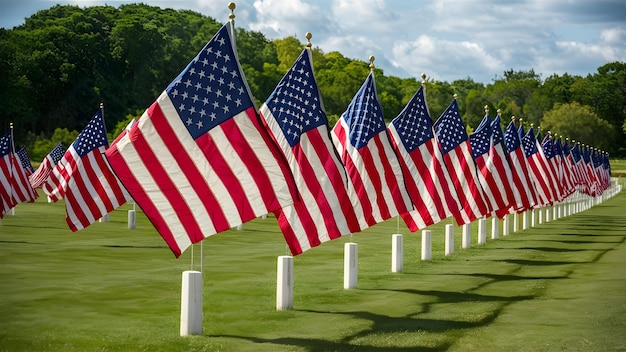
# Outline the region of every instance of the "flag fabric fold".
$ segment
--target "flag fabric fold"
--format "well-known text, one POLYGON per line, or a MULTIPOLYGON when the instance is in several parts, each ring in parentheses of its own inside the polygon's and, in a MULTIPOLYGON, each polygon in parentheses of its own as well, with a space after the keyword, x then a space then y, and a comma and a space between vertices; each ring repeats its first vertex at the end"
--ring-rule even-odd
POLYGON ((397 117, 394 118, 388 126, 388 131, 394 148, 399 158, 407 190, 415 209, 401 215, 410 231, 416 231, 443 220, 458 211, 460 207, 458 198, 435 137, 432 120, 428 108, 424 92, 424 86, 421 86, 397 117))
POLYGON ((53 203, 64 198, 66 210, 66 221, 73 232, 83 229, 123 204, 130 198, 119 180, 112 171, 104 155, 105 151, 108 147, 108 142, 105 128, 102 108, 100 108, 57 163, 41 187, 53 203))
POLYGON ((442 153, 447 167, 454 185, 454 189, 459 198, 461 208, 454 215, 456 221, 458 225, 466 224, 489 214, 489 210, 485 202, 482 190, 478 180, 476 166, 472 157, 472 150, 466 130, 460 115, 456 99, 454 99, 434 124, 435 132, 442 153))
POLYGON ((513 183, 518 206, 514 211, 521 212, 531 209, 537 205, 537 191, 531 177, 528 162, 524 153, 518 133, 512 120, 507 126, 504 136, 504 141, 512 172, 511 173, 513 183))
POLYGON ((491 212, 495 215, 500 218, 509 213, 516 208, 515 197, 513 193, 511 171, 502 146, 502 132, 500 128, 500 119, 498 115, 493 121, 486 114, 479 125, 469 137, 474 160, 478 169, 478 179, 482 187, 487 205, 491 212))
POLYGON ((353 98, 347 109, 341 116, 331 132, 334 143, 347 172, 349 180, 348 191, 355 208, 362 229, 411 210, 413 206, 406 189, 399 161, 391 145, 381 107, 376 92, 373 72, 371 70, 365 81, 353 98))
POLYGON ((0 208, 0 219, 10 210, 17 205, 24 202, 33 202, 38 198, 38 194, 31 186, 21 160, 17 152, 14 152, 12 130, 11 128, 0 139, 0 208))
POLYGON ((62 143, 59 143, 50 151, 42 161, 39 167, 35 171, 29 178, 32 187, 36 189, 41 187, 48 177, 50 173, 54 168, 64 155, 64 151, 62 143))
POLYGON ((548 162, 543 152, 543 150, 536 138, 533 127, 530 128, 527 133, 524 134, 522 125, 520 125, 518 134, 523 136, 521 139, 523 148, 529 167, 529 173, 535 185, 539 204, 543 206, 548 206, 553 204, 558 198, 555 190, 553 184, 552 174, 550 172, 548 162))
POLYGON ((25 147, 21 146, 17 151, 17 155, 19 156, 21 164, 24 170, 27 177, 29 177, 34 171, 34 169, 31 163, 29 156, 25 147))
POLYGON ((215 35, 133 126, 107 150, 106 155, 112 167, 135 201, 139 205, 177 258, 192 244, 253 219, 292 204, 295 190, 293 179, 284 160, 258 118, 254 102, 238 60, 235 47, 233 22, 227 22, 215 35))
POLYGON ((293 204, 275 212, 281 229, 292 254, 297 255, 324 242, 361 230, 358 220, 347 191, 347 175, 330 137, 327 118, 314 74, 310 49, 304 49, 292 66, 260 109, 260 114, 284 156, 294 177, 300 198, 293 204))

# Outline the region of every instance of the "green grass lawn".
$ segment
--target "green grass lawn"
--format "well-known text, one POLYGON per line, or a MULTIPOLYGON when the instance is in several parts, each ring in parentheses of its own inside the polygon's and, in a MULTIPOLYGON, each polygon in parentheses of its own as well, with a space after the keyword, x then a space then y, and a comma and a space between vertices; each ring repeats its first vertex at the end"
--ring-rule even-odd
POLYGON ((109 223, 96 223, 82 231, 73 234, 64 222, 64 204, 48 204, 43 197, 33 204, 20 204, 13 215, 6 215, 0 225, 0 351, 613 351, 626 350, 626 192, 586 211, 493 240, 489 238, 491 221, 487 227, 488 239, 485 245, 477 245, 475 223, 471 249, 461 249, 461 228, 455 228, 455 254, 444 256, 444 223, 432 226, 433 250, 432 261, 420 261, 421 233, 411 233, 394 219, 375 226, 362 233, 328 242, 294 258, 294 310, 275 310, 277 257, 288 253, 274 217, 247 222, 242 231, 232 230, 207 238, 202 245, 204 290, 203 335, 179 337, 181 278, 183 270, 200 270, 200 244, 176 259, 145 217, 139 212, 136 230, 127 230, 127 204, 113 213, 109 223), (343 290, 343 245, 350 240, 359 244, 359 280, 357 289, 343 290), (391 273, 391 235, 398 232, 404 235, 404 272, 391 273))

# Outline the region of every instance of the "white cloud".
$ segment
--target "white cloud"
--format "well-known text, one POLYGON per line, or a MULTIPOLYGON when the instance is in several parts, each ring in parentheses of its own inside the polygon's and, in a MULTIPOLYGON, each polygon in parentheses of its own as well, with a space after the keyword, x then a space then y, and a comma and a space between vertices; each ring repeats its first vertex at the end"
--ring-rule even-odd
POLYGON ((422 71, 434 79, 441 81, 452 81, 456 79, 462 79, 468 76, 475 78, 491 78, 495 74, 503 71, 506 67, 501 61, 489 53, 477 43, 466 41, 453 41, 432 37, 425 35, 421 35, 411 42, 403 41, 396 42, 393 47, 393 63, 405 69, 413 77, 419 77, 422 71))

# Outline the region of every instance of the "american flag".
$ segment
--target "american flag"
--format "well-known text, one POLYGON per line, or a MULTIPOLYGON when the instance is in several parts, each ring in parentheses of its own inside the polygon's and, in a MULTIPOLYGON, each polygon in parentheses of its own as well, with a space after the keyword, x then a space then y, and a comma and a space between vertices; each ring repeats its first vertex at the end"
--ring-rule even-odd
POLYGON ((570 166, 564 153, 563 146, 560 136, 553 145, 554 153, 556 158, 558 158, 559 175, 559 179, 561 183, 563 191, 562 199, 566 198, 574 192, 575 188, 575 184, 572 179, 572 170, 570 166))
POLYGON ((130 198, 119 180, 112 171, 104 156, 104 152, 108 148, 108 144, 103 117, 103 110, 101 107, 74 141, 54 168, 42 186, 43 190, 53 202, 64 199, 66 210, 66 221, 73 232, 83 229, 123 204, 130 198))
POLYGON ((360 231, 359 223, 347 192, 347 179, 346 172, 331 141, 328 125, 328 121, 314 75, 310 49, 304 49, 293 65, 260 109, 260 114, 280 148, 294 176, 300 197, 294 204, 276 212, 279 225, 293 256, 299 254, 322 243, 350 233, 360 231))
POLYGON ((33 188, 40 188, 46 180, 51 172, 64 155, 64 150, 61 142, 54 147, 48 155, 44 158, 42 162, 38 168, 33 174, 29 176, 29 180, 33 188))
POLYGON ((426 102, 423 85, 418 90, 397 117, 392 120, 388 127, 388 131, 394 148, 399 157, 408 193, 416 209, 401 214, 410 231, 416 231, 438 222, 450 216, 459 210, 460 206, 453 184, 434 136, 433 123, 426 102))
POLYGON ((459 112, 456 98, 451 103, 439 118, 434 125, 436 136, 438 140, 440 149, 442 153, 454 185, 454 189, 459 197, 461 208, 458 212, 454 214, 457 224, 461 225, 469 223, 481 217, 488 215, 489 211, 484 199, 483 192, 478 181, 476 167, 472 157, 472 151, 467 133, 459 112))
POLYGON ((261 123, 235 51, 232 22, 227 22, 147 110, 133 127, 107 150, 106 154, 114 170, 135 200, 177 257, 192 244, 216 233, 224 231, 293 203, 295 187, 286 163, 280 156, 278 149, 261 123))
POLYGON ((552 185, 553 190, 554 189, 557 202, 558 201, 562 201, 564 198, 564 192, 563 185, 561 181, 560 167, 559 163, 559 159, 554 146, 553 138, 549 130, 541 144, 541 149, 543 152, 547 161, 549 171, 551 175, 552 185))
POLYGON ((520 212, 531 209, 537 204, 537 192, 534 184, 530 176, 529 165, 521 145, 521 141, 515 127, 514 121, 511 121, 507 126, 505 133, 504 140, 509 159, 512 172, 511 174, 516 196, 518 207, 515 211, 520 212))
POLYGON ((485 115, 482 121, 473 133, 469 136, 472 153, 478 169, 478 179, 484 192, 485 200, 492 213, 501 218, 517 207, 513 189, 511 171, 502 146, 502 142, 503 138, 500 126, 500 117, 498 116, 492 121, 488 115, 485 115))
POLYGON ((351 182, 348 188, 362 229, 413 209, 410 198, 407 193, 398 159, 391 145, 383 117, 383 113, 376 92, 373 71, 369 75, 353 99, 332 130, 332 137, 351 182))
POLYGON ((0 203, 1 207, 0 212, 0 219, 11 209, 22 202, 33 202, 38 196, 34 189, 30 185, 24 169, 17 153, 13 152, 13 146, 12 129, 9 129, 0 140, 0 203))
POLYGON ((578 187, 580 180, 580 176, 577 168, 574 161, 570 145, 569 139, 566 138, 562 148, 563 155, 565 167, 568 171, 569 177, 569 183, 573 186, 574 191, 578 189, 578 187))
POLYGON ((572 156, 573 161, 578 177, 578 181, 577 183, 578 189, 581 193, 588 194, 591 183, 586 169, 586 165, 584 160, 582 156, 582 146, 578 143, 573 143, 570 151, 572 156))
POLYGON ((34 171, 34 169, 32 165, 28 154, 25 147, 21 146, 17 151, 17 155, 19 156, 21 164, 28 178, 34 171))
MULTIPOLYGON (((527 133, 523 134, 522 142, 522 146, 529 165, 529 173, 535 185, 539 203, 543 206, 551 205, 557 199, 552 179, 547 160, 543 152, 541 147, 536 139, 533 128, 532 126, 527 133)), ((520 125, 519 134, 523 133, 523 126, 520 125)))

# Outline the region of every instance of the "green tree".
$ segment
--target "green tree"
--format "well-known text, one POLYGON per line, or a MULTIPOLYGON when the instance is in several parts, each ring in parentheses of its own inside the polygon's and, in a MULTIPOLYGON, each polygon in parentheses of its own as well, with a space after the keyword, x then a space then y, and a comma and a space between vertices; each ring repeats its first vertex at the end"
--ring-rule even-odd
POLYGON ((614 127, 607 121, 599 117, 590 107, 575 102, 570 104, 557 104, 555 108, 545 113, 541 125, 541 130, 544 132, 550 131, 554 134, 560 135, 598 148, 610 152, 614 144, 614 127))

